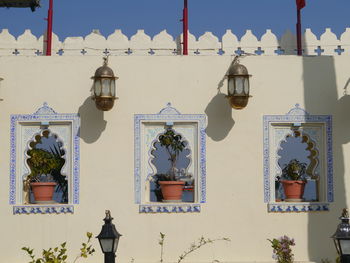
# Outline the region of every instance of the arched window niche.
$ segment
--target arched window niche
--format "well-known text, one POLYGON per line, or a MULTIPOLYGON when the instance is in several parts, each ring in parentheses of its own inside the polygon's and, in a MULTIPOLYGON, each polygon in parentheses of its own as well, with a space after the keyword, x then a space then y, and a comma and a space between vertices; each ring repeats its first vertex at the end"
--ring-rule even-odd
POLYGON ((33 157, 33 151, 39 152, 45 152, 48 157, 56 159, 59 166, 51 171, 50 174, 45 175, 41 176, 41 181, 51 181, 57 183, 54 192, 53 199, 54 203, 68 204, 68 195, 69 181, 67 177, 67 168, 66 155, 67 149, 64 149, 64 145, 62 141, 57 134, 52 133, 49 129, 44 129, 39 133, 34 135, 33 139, 29 142, 24 154, 25 154, 25 163, 29 171, 29 173, 24 176, 23 181, 23 200, 24 204, 35 204, 36 202, 34 199, 33 194, 30 187, 30 175, 36 169, 34 168, 31 160, 33 157))
POLYGON ((149 163, 152 169, 153 173, 149 176, 150 198, 150 202, 162 202, 163 199, 159 183, 159 181, 163 180, 170 173, 175 173, 176 179, 184 181, 185 183, 182 199, 183 202, 194 202, 194 194, 195 188, 193 175, 194 171, 192 163, 191 151, 189 142, 186 140, 185 136, 175 130, 174 130, 172 126, 165 126, 163 133, 158 134, 156 140, 153 141, 152 146, 149 152, 150 158, 150 162, 149 163), (179 154, 175 161, 175 166, 173 170, 172 163, 170 159, 170 156, 173 152, 171 148, 168 148, 162 145, 159 138, 165 134, 168 130, 173 131, 175 135, 179 137, 179 140, 184 144, 183 150, 179 152, 179 154))
POLYGON ((316 145, 303 129, 298 127, 296 128, 292 127, 290 131, 281 142, 277 152, 278 164, 279 170, 275 178, 275 199, 277 203, 285 200, 284 190, 280 181, 282 178, 282 169, 286 167, 292 160, 296 160, 306 165, 306 171, 302 179, 307 181, 303 197, 303 201, 314 202, 319 201, 319 195, 320 183, 319 176, 320 172, 318 155, 319 155, 316 145))
POLYGON ((205 147, 206 135, 205 131, 206 123, 206 114, 182 114, 169 103, 158 114, 136 114, 134 118, 135 132, 134 138, 135 154, 134 184, 135 199, 135 203, 139 205, 139 213, 192 213, 201 211, 201 204, 206 203, 206 170, 205 147), (168 154, 166 154, 166 149, 160 145, 160 137, 170 128, 175 134, 180 136, 184 144, 184 149, 180 154, 176 166, 176 173, 185 183, 182 199, 177 202, 166 202, 159 193, 156 178, 167 173, 171 167, 168 154))
POLYGON ((79 189, 80 151, 79 140, 80 118, 78 114, 74 113, 58 113, 45 103, 33 114, 12 114, 10 120, 10 177, 9 204, 12 206, 14 214, 55 214, 74 213, 74 206, 79 204, 79 189), (28 175, 32 172, 30 154, 33 149, 36 151, 45 151, 50 152, 54 155, 59 155, 58 160, 61 167, 55 171, 53 176, 59 183, 56 187, 53 202, 45 203, 34 203, 31 191, 27 184, 28 175))
POLYGON ((307 112, 297 104, 286 115, 264 115, 263 120, 264 181, 264 200, 267 205, 269 212, 298 212, 329 211, 329 203, 333 201, 333 164, 332 141, 332 115, 312 115, 307 112), (285 199, 283 187, 279 184, 278 179, 281 177, 283 168, 293 159, 305 164, 306 169, 306 173, 304 177, 307 181, 302 199, 293 201, 285 199))

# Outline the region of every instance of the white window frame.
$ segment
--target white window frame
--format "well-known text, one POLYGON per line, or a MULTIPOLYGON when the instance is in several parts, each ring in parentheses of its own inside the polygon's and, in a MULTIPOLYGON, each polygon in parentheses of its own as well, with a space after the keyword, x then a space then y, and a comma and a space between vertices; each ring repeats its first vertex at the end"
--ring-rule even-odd
POLYGON ((134 118, 135 132, 135 168, 134 172, 135 188, 135 203, 139 205, 139 213, 145 213, 198 212, 201 210, 201 203, 206 203, 206 160, 205 156, 206 136, 205 130, 206 126, 206 115, 202 114, 181 114, 168 103, 166 107, 161 110, 158 114, 136 114, 134 118), (171 126, 177 131, 176 127, 182 130, 181 134, 188 140, 191 146, 192 156, 191 156, 193 168, 193 175, 195 179, 195 202, 168 203, 156 202, 150 202, 149 197, 149 183, 152 167, 150 163, 150 152, 152 144, 156 139, 159 133, 163 132, 166 125, 171 126), (191 128, 191 134, 186 136, 184 129, 191 128), (151 127, 152 131, 147 128, 151 127))
POLYGON ((74 205, 79 203, 79 168, 80 151, 79 140, 80 118, 78 114, 61 114, 57 113, 45 103, 34 114, 19 114, 11 115, 11 122, 10 135, 11 139, 10 146, 10 179, 9 204, 13 206, 13 214, 39 214, 54 213, 58 214, 63 213, 74 213, 74 205), (23 179, 28 173, 28 167, 26 164, 26 158, 25 153, 28 149, 28 143, 33 140, 34 136, 40 134, 44 130, 49 130, 53 134, 57 134, 64 144, 64 149, 66 152, 66 163, 63 168, 63 173, 67 176, 68 184, 68 204, 55 204, 40 205, 34 204, 24 204, 23 195, 23 179))
POLYGON ((332 141, 332 115, 311 115, 301 108, 297 103, 294 109, 293 107, 286 115, 264 115, 263 120, 264 174, 264 201, 268 206, 268 212, 294 212, 329 211, 329 203, 334 201, 333 186, 333 164, 332 141), (313 127, 316 129, 321 129, 322 135, 321 145, 315 145, 319 152, 319 161, 321 166, 320 175, 320 180, 322 180, 322 188, 319 195, 320 200, 317 202, 275 202, 275 190, 274 185, 275 177, 278 172, 276 161, 278 157, 279 143, 277 145, 275 137, 277 129, 289 127, 313 127))

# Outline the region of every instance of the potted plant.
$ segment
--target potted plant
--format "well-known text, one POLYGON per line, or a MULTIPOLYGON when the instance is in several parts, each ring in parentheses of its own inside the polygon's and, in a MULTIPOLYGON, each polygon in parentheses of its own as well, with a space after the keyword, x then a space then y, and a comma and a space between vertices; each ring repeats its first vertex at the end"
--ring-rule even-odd
POLYGON ((182 139, 182 135, 176 134, 172 128, 168 128, 165 133, 159 136, 159 141, 162 147, 165 147, 167 153, 171 164, 170 170, 165 174, 160 175, 162 176, 157 176, 157 182, 160 185, 164 203, 165 202, 181 202, 183 189, 185 182, 180 180, 177 171, 176 164, 180 154, 184 149, 186 145, 182 139))
POLYGON ((57 184, 54 180, 52 173, 55 171, 60 170, 63 165, 62 162, 62 158, 46 150, 33 148, 33 149, 27 151, 27 153, 30 157, 27 159, 27 163, 31 169, 31 173, 27 177, 34 196, 36 203, 52 202, 52 198, 55 188, 57 184))
POLYGON ((281 182, 282 182, 285 195, 286 198, 285 201, 295 202, 296 201, 302 201, 302 199, 306 182, 306 172, 307 164, 301 162, 296 159, 292 159, 288 164, 286 164, 282 170, 281 182))

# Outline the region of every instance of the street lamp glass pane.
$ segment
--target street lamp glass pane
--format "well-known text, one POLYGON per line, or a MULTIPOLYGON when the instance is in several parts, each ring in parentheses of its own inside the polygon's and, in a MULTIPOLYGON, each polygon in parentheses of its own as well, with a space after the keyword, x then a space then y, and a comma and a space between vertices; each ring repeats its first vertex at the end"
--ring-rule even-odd
POLYGON ((108 96, 112 95, 110 93, 110 79, 103 79, 102 82, 102 96, 108 96))
POLYGON ((102 248, 103 252, 106 253, 113 252, 113 249, 112 251, 113 247, 112 248, 113 244, 113 239, 100 239, 100 241, 102 248))
POLYGON ((236 94, 238 95, 242 95, 243 91, 243 87, 244 89, 243 84, 244 78, 242 77, 237 77, 235 78, 236 90, 236 94))
POLYGON ((113 252, 116 252, 118 244, 119 239, 117 237, 114 242, 114 245, 113 252))
POLYGON ((113 78, 111 81, 111 94, 113 97, 116 96, 116 88, 115 81, 113 78))
POLYGON ((350 240, 340 240, 340 244, 342 253, 344 255, 350 255, 350 240))
POLYGON ((244 92, 247 96, 249 93, 249 80, 250 79, 246 78, 244 80, 244 92))
POLYGON ((101 94, 101 84, 100 79, 96 79, 98 80, 95 80, 94 87, 94 91, 96 96, 100 96, 101 94))

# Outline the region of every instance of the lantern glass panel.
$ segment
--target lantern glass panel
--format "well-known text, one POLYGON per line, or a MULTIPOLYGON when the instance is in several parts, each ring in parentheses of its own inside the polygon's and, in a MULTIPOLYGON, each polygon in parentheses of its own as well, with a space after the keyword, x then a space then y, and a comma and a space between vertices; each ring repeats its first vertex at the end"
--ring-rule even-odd
POLYGON ((94 92, 96 96, 100 96, 101 94, 101 88, 102 90, 101 86, 101 82, 100 79, 96 79, 94 85, 94 92))
POLYGON ((112 79, 111 82, 111 94, 114 98, 116 95, 116 90, 115 79, 112 79))
POLYGON ((110 79, 102 79, 102 96, 108 96, 112 95, 110 93, 110 79))
POLYGON ((343 240, 339 240, 340 245, 341 249, 343 255, 350 255, 350 240, 348 239, 341 239, 343 240))
POLYGON ((235 77, 235 86, 236 90, 235 91, 236 95, 241 95, 243 94, 244 86, 244 78, 242 77, 235 77))
POLYGON ((234 93, 234 78, 230 77, 228 79, 228 95, 233 95, 234 93))
POLYGON ((108 253, 113 252, 113 246, 114 240, 111 238, 107 239, 100 239, 100 242, 102 249, 104 253, 108 253))
POLYGON ((338 254, 340 255, 340 252, 338 239, 334 238, 333 237, 334 244, 336 248, 338 254))
POLYGON ((113 252, 116 252, 118 246, 119 238, 115 238, 113 250, 113 252))
POLYGON ((244 78, 244 91, 245 95, 249 95, 249 80, 246 76, 246 78, 244 78))

